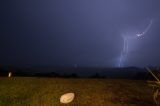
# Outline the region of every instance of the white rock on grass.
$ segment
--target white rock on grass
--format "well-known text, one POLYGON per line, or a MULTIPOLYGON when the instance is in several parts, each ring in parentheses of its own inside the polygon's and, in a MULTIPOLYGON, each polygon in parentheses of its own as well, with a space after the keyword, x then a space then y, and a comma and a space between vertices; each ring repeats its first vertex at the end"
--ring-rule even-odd
POLYGON ((65 104, 69 103, 73 101, 75 97, 75 94, 73 93, 65 93, 67 94, 63 94, 60 98, 60 102, 65 104))

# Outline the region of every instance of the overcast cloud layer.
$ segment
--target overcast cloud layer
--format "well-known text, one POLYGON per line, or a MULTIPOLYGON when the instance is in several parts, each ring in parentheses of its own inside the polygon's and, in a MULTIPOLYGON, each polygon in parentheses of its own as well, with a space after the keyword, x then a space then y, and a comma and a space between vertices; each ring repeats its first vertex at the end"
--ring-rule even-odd
POLYGON ((5 65, 9 64, 24 65, 43 65, 66 66, 74 66, 76 63, 79 66, 109 67, 116 67, 118 63, 119 59, 123 46, 123 40, 122 35, 127 33, 127 36, 134 36, 138 32, 142 32, 152 18, 153 24, 147 33, 142 38, 133 41, 129 49, 128 55, 126 61, 124 62, 124 66, 146 66, 159 65, 160 61, 160 15, 160 0, 10 0, 10 1, 3 3, 1 16, 0 20, 1 24, 0 49, 0 63, 5 65))

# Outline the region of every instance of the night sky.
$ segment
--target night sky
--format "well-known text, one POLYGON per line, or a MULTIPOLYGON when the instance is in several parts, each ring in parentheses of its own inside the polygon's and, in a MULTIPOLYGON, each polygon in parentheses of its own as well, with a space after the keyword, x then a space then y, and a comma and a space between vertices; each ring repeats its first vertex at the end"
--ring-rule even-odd
POLYGON ((160 0, 5 0, 5 2, 1 3, 0 30, 1 28, 0 41, 0 64, 7 65, 11 64, 14 65, 42 65, 65 66, 76 66, 99 67, 118 67, 137 66, 139 67, 160 65, 160 0), (147 30, 143 35, 137 38, 136 35, 141 33, 145 31, 146 28, 147 30), (131 38, 127 40, 125 48, 124 47, 124 38, 131 38))

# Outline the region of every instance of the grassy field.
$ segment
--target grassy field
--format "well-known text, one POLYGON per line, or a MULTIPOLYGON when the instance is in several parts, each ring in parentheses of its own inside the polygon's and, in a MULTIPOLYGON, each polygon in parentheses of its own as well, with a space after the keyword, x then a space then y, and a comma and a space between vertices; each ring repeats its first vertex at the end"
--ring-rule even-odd
POLYGON ((42 78, 30 77, 26 78, 22 77, 15 77, 11 78, 0 78, 0 106, 153 106, 152 95, 152 89, 147 85, 146 81, 123 80, 101 79, 79 79, 47 78, 42 78), (62 94, 66 93, 69 92, 74 92, 76 96, 75 100, 71 103, 67 105, 61 104, 59 103, 59 99, 62 94))

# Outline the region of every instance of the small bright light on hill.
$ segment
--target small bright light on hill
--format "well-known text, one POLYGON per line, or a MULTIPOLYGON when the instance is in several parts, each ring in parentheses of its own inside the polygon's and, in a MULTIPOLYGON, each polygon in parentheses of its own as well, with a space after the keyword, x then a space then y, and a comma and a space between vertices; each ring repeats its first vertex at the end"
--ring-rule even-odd
POLYGON ((8 74, 8 77, 11 77, 12 75, 12 73, 10 71, 8 74))

